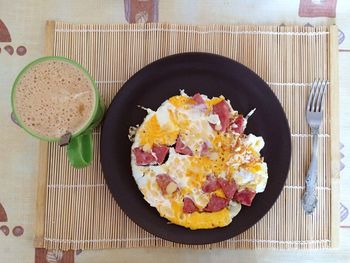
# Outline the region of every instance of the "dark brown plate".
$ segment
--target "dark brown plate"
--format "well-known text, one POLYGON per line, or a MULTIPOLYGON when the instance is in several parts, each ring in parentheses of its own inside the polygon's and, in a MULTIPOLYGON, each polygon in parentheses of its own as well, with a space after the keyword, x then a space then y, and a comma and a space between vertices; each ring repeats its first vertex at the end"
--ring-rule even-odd
POLYGON ((265 215, 275 202, 283 188, 288 173, 291 155, 291 142, 289 126, 283 110, 278 100, 267 84, 262 79, 249 69, 236 61, 217 55, 205 53, 184 53, 163 58, 150 64, 139 71, 126 82, 115 97, 107 112, 103 125, 101 140, 101 162, 106 181, 111 192, 121 208, 134 222, 147 231, 157 236, 170 241, 187 244, 204 244, 217 242, 225 240, 241 233, 255 224, 265 215), (174 95, 178 95, 180 89, 184 89, 187 94, 192 95, 198 92, 208 95, 209 97, 223 95, 230 100, 233 108, 245 115, 252 109, 256 107, 256 112, 249 120, 246 132, 262 136, 265 141, 265 146, 261 153, 268 165, 269 177, 265 192, 256 195, 251 207, 243 207, 241 211, 227 227, 205 230, 198 230, 192 231, 183 227, 172 224, 160 216, 155 208, 150 207, 139 190, 132 175, 130 161, 131 143, 128 139, 128 130, 130 126, 141 124, 146 113, 137 106, 139 105, 156 110, 162 102, 174 95))

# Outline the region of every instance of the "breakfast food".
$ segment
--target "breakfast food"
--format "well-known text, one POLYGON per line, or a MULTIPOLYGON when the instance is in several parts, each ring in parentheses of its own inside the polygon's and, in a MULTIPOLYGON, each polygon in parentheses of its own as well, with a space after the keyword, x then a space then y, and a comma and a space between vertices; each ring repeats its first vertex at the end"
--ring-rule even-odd
POLYGON ((22 123, 35 134, 51 138, 59 138, 68 132, 74 134, 86 125, 92 116, 95 105, 95 95, 93 83, 85 73, 79 68, 63 60, 54 59, 50 59, 31 66, 19 77, 15 91, 14 98, 14 107, 17 115, 22 123))
POLYGON ((148 114, 141 125, 130 129, 130 137, 133 142, 131 150, 131 163, 133 176, 146 201, 153 207, 157 209, 160 214, 171 222, 192 229, 206 229, 226 226, 231 223, 233 217, 239 213, 241 205, 250 206, 256 194, 264 191, 268 179, 267 166, 260 155, 260 151, 264 146, 264 139, 251 134, 245 136, 244 132, 248 117, 244 117, 232 108, 229 101, 222 96, 210 98, 198 93, 193 96, 189 96, 182 90, 180 95, 169 98, 155 111, 146 108, 148 114))

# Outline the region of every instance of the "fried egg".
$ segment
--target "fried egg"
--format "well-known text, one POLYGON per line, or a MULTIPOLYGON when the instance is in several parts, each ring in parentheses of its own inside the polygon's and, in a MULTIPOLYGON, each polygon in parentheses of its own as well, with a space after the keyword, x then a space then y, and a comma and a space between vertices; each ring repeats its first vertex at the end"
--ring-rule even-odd
POLYGON ((180 95, 174 96, 163 102, 157 110, 146 109, 147 115, 141 125, 131 129, 133 142, 131 149, 131 160, 132 174, 139 188, 149 205, 156 208, 161 216, 166 218, 172 223, 192 229, 206 229, 227 226, 239 212, 242 205, 250 206, 255 195, 264 191, 268 177, 267 165, 259 154, 264 145, 264 138, 251 134, 247 135, 243 132, 248 120, 233 109, 229 101, 222 96, 210 98, 198 93, 193 96, 189 96, 182 90, 180 95))

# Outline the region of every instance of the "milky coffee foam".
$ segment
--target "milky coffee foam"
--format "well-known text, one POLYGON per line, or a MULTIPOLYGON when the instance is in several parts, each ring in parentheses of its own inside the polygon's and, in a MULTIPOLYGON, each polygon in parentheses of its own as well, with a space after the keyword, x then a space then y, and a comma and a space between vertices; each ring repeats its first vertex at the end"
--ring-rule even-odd
POLYGON ((93 85, 90 80, 81 69, 64 61, 56 60, 48 60, 32 66, 23 76, 18 82, 15 94, 14 103, 15 111, 26 127, 40 135, 52 138, 59 138, 68 132, 73 134, 81 129, 90 119, 94 109, 95 99, 95 95, 93 85))

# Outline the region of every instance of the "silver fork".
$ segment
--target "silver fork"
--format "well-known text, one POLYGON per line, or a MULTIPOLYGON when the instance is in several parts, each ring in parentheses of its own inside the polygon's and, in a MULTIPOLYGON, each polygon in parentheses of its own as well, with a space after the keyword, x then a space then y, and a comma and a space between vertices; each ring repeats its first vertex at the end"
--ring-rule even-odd
POLYGON ((306 179, 305 184, 306 189, 303 198, 303 205, 304 209, 307 214, 311 214, 314 210, 316 206, 317 202, 316 186, 317 182, 318 166, 318 159, 317 155, 318 151, 318 139, 319 129, 321 125, 323 118, 323 101, 325 92, 328 82, 324 80, 313 81, 311 92, 310 93, 306 110, 306 116, 307 122, 311 129, 313 145, 312 146, 312 156, 311 161, 307 175, 306 179))

